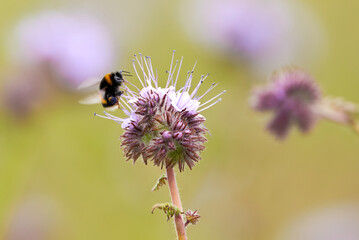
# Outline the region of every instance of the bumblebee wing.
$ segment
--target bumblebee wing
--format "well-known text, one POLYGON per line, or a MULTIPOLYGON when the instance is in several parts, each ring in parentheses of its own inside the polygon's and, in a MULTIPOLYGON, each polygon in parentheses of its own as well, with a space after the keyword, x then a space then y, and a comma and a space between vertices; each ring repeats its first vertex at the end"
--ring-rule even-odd
POLYGON ((99 93, 94 93, 96 94, 92 94, 84 98, 79 101, 80 104, 97 104, 101 103, 101 94, 99 93))
POLYGON ((78 87, 78 89, 85 89, 93 86, 101 82, 102 79, 98 78, 90 78, 86 80, 81 83, 78 87))

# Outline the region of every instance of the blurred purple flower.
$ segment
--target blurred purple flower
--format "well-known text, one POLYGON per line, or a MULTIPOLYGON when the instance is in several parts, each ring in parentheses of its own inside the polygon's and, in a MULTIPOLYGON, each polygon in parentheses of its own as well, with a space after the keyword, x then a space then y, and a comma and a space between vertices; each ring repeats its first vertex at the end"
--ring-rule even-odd
POLYGON ((321 32, 316 19, 311 15, 309 11, 296 3, 280 0, 225 0, 221 1, 217 0, 196 0, 189 9, 186 4, 185 13, 186 28, 189 30, 190 35, 201 42, 209 45, 213 49, 218 49, 239 57, 247 62, 258 71, 266 72, 289 62, 297 62, 302 58, 301 54, 304 49, 307 50, 305 55, 310 56, 314 53, 313 49, 319 48, 318 39, 321 43, 321 32), (193 11, 191 18, 188 18, 188 11, 193 11), (307 36, 311 36, 309 41, 307 36))
POLYGON ((62 217, 61 210, 56 202, 52 199, 48 197, 38 196, 34 196, 30 198, 22 200, 14 209, 9 218, 6 225, 3 238, 1 239, 10 240, 43 240, 54 239, 59 236, 59 229, 64 230, 62 227, 62 217))
POLYGON ((234 50, 247 57, 252 58, 260 57, 272 48, 277 46, 288 25, 287 14, 282 14, 281 11, 282 5, 278 8, 265 4, 253 1, 235 1, 237 2, 227 1, 223 2, 215 1, 209 7, 211 12, 216 13, 216 15, 210 15, 208 23, 211 28, 209 28, 213 35, 217 35, 219 37, 234 50))
POLYGON ((280 240, 307 240, 311 239, 320 240, 355 240, 359 239, 359 206, 354 204, 343 204, 329 207, 324 207, 308 213, 295 219, 282 230, 277 239, 280 240))
POLYGON ((22 20, 17 27, 15 31, 14 51, 16 60, 27 66, 39 67, 46 71, 50 71, 50 76, 60 80, 69 87, 76 87, 84 80, 93 77, 98 77, 102 75, 110 69, 114 60, 114 44, 111 36, 105 27, 94 19, 88 16, 67 14, 56 12, 44 12, 22 20))
POLYGON ((23 72, 6 75, 3 78, 7 80, 4 85, 1 91, 1 107, 10 115, 16 120, 24 120, 43 103, 43 99, 53 94, 50 93, 51 89, 43 80, 41 76, 34 72, 28 72, 23 69, 23 72))
POLYGON ((285 138, 292 124, 297 126, 303 132, 309 131, 315 122, 316 116, 314 109, 316 104, 320 98, 320 90, 311 77, 303 71, 295 67, 286 67, 277 72, 274 73, 269 84, 265 86, 259 87, 253 92, 251 103, 253 108, 258 111, 274 111, 274 116, 268 125, 268 130, 281 139, 285 138))

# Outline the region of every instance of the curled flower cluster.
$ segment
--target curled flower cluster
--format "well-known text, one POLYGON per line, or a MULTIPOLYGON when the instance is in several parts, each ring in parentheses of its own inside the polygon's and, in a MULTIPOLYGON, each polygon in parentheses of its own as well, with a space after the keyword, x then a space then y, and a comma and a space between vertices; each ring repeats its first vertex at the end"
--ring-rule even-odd
POLYGON ((167 221, 169 221, 173 216, 182 214, 181 210, 176 206, 171 203, 158 203, 160 204, 156 204, 152 207, 151 212, 153 214, 155 209, 163 210, 164 212, 167 216, 167 221))
POLYGON ((152 189, 152 191, 158 191, 162 186, 166 185, 167 177, 164 173, 157 181, 155 185, 152 189))
POLYGON ((143 57, 140 53, 140 58, 136 57, 133 61, 134 70, 143 88, 141 90, 131 83, 125 80, 125 92, 124 96, 120 98, 120 106, 128 118, 119 118, 106 113, 106 118, 120 122, 125 131, 121 137, 122 141, 121 145, 128 160, 132 159, 135 163, 140 156, 146 165, 149 159, 157 166, 166 168, 178 165, 180 171, 184 170, 186 164, 191 170, 196 162, 200 161, 200 152, 205 149, 203 144, 207 141, 204 135, 209 131, 203 124, 206 119, 200 113, 222 100, 218 97, 226 91, 224 91, 207 101, 201 104, 200 100, 212 90, 218 84, 212 84, 210 88, 202 95, 198 95, 198 90, 208 75, 202 76, 195 88, 191 92, 191 85, 193 77, 193 70, 188 72, 186 81, 184 86, 176 91, 176 87, 183 58, 174 64, 173 57, 168 75, 167 83, 165 88, 158 87, 158 81, 154 74, 150 57, 143 57), (143 75, 143 81, 137 70, 135 62, 139 65, 143 75), (132 91, 130 87, 137 89, 132 91), (178 71, 176 71, 178 65, 178 71))
POLYGON ((185 226, 188 226, 186 225, 191 224, 196 225, 198 223, 200 216, 198 212, 196 211, 198 210, 193 211, 189 210, 184 213, 186 219, 185 226))
POLYGON ((320 89, 309 75, 303 71, 295 67, 286 67, 279 71, 274 73, 269 84, 255 89, 251 103, 253 108, 258 111, 270 111, 274 112, 274 116, 268 125, 268 130, 281 139, 287 135, 291 125, 297 125, 302 132, 306 132, 310 130, 314 123, 316 118, 315 107, 320 98, 320 89))

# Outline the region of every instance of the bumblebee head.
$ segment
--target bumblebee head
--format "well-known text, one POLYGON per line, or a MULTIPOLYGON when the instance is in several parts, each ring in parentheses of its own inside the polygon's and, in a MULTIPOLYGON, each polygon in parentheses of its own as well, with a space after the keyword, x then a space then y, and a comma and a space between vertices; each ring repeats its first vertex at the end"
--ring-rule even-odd
POLYGON ((109 97, 108 100, 109 100, 109 104, 113 105, 116 104, 117 104, 118 100, 116 97, 109 97))
POLYGON ((121 85, 122 81, 124 81, 123 76, 120 72, 114 72, 113 74, 112 72, 113 79, 117 84, 121 85))

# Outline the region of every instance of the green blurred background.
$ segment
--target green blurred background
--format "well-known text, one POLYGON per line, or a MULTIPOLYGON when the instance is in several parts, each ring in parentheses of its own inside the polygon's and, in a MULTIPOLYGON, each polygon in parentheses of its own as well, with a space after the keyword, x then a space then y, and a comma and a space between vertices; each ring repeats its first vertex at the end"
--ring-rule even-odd
MULTIPOLYGON (((126 2, 106 1, 100 4, 98 14, 103 17, 111 30, 130 37, 124 44, 116 66, 132 70, 132 54, 141 52, 151 56, 155 68, 163 72, 170 63, 172 49, 176 49, 177 57, 184 56, 183 74, 198 60, 195 78, 210 71, 210 81, 220 82, 219 89, 227 89, 222 102, 205 112, 207 120, 206 125, 211 131, 200 163, 191 171, 187 169, 177 176, 183 203, 185 209, 198 210, 202 216, 199 224, 188 228, 189 239, 239 239, 258 240, 277 239, 284 229, 299 217, 327 206, 359 204, 359 136, 343 126, 320 121, 310 134, 303 135, 294 130, 285 141, 279 142, 264 129, 266 116, 253 112, 248 105, 248 98, 254 81, 259 81, 245 66, 224 56, 212 52, 190 41, 179 21, 180 1, 133 1, 129 7, 126 2), (128 23, 136 22, 136 27, 127 27, 125 31, 118 30, 120 25, 105 14, 108 9, 115 9, 119 14, 127 12, 128 23)), ((150 191, 163 170, 138 162, 135 166, 125 161, 120 146, 121 127, 115 122, 93 117, 93 112, 103 112, 102 106, 88 106, 77 104, 82 95, 65 93, 53 95, 57 99, 37 110, 24 121, 16 121, 3 110, 0 114, 0 239, 7 239, 9 229, 21 209, 30 215, 44 215, 41 221, 48 223, 51 233, 47 239, 175 239, 174 227, 160 212, 150 215, 152 204, 170 201, 168 189, 164 188, 157 192, 150 191)), ((325 32, 326 47, 322 57, 307 69, 317 80, 326 94, 343 97, 354 102, 359 102, 358 84, 359 28, 359 2, 346 0, 342 1, 306 1, 302 1, 319 17, 325 32)), ((9 34, 21 17, 47 9, 66 10, 88 8, 89 2, 43 1, 14 1, 1 1, 0 14, 0 62, 1 84, 6 81, 5 75, 8 69, 15 68, 8 58, 7 43, 9 34)))

